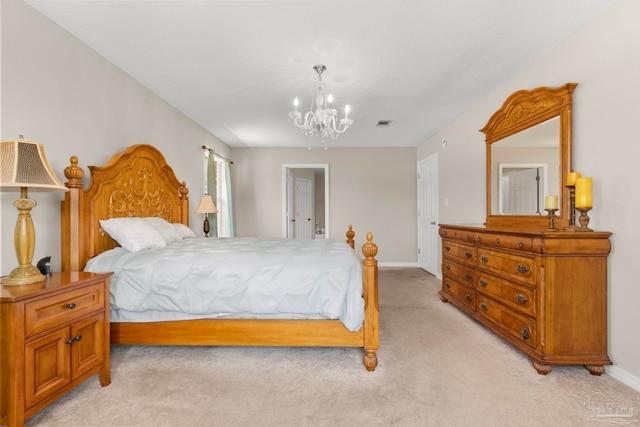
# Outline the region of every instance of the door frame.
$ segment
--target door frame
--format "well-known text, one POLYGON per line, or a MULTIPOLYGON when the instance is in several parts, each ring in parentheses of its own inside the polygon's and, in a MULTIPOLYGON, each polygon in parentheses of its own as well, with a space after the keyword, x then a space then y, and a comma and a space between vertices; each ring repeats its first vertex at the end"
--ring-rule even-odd
POLYGON ((287 238, 287 233, 288 221, 287 217, 288 185, 288 171, 291 169, 324 169, 324 178, 325 226, 325 238, 330 238, 330 218, 329 214, 330 210, 329 195, 329 164, 324 163, 322 164, 283 164, 282 167, 282 237, 287 238))

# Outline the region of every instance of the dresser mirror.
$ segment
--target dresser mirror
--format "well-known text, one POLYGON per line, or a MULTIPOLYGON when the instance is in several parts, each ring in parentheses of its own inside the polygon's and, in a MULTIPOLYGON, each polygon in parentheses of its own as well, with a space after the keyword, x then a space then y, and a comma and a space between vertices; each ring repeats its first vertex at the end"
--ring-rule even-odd
POLYGON ((545 195, 558 195, 558 209, 555 222, 557 228, 565 228, 569 223, 569 203, 566 182, 567 173, 571 172, 572 144, 571 132, 572 120, 572 93, 577 85, 572 82, 557 88, 542 87, 532 90, 523 90, 513 93, 492 116, 482 131, 486 136, 486 180, 487 226, 546 228, 548 223, 547 213, 544 209, 545 195))

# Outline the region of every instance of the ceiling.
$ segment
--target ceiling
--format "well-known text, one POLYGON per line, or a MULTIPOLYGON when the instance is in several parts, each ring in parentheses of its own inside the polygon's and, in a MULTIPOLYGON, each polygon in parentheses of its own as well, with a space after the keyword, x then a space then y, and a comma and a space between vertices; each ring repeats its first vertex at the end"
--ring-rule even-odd
POLYGON ((27 0, 27 2, 230 146, 235 147, 290 147, 323 146, 320 140, 300 136, 287 121, 294 97, 299 97, 302 105, 309 105, 317 75, 311 67, 323 63, 328 69, 322 76, 338 107, 350 103, 353 126, 337 140, 328 144, 347 147, 415 147, 456 118, 506 80, 523 70, 609 7, 616 0, 393 0, 379 1, 353 0, 331 1, 302 0, 220 1, 87 1, 27 0), (375 126, 382 120, 392 121, 389 127, 375 126))

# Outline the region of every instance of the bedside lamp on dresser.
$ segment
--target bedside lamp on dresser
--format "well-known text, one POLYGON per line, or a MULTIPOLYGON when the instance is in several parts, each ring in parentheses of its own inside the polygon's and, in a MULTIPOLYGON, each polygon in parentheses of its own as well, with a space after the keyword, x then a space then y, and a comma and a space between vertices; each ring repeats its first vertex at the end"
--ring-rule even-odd
POLYGON ((439 294, 443 302, 450 302, 533 359, 533 367, 541 374, 548 374, 554 365, 584 365, 592 375, 600 375, 611 362, 607 354, 607 258, 611 248, 610 233, 594 231, 586 227, 591 196, 589 187, 588 202, 578 201, 583 216, 580 227, 574 224, 574 196, 571 179, 575 177, 571 163, 572 144, 571 135, 572 94, 577 84, 569 83, 558 88, 544 87, 516 92, 510 96, 482 130, 486 135, 487 216, 485 224, 476 226, 440 224, 440 235, 442 239, 442 288, 439 294), (541 215, 542 205, 550 215, 541 215))

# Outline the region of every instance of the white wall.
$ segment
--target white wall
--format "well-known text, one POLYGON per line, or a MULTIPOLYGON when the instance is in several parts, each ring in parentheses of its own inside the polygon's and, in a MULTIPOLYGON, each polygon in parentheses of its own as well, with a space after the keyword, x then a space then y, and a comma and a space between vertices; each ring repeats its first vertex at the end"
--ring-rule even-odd
POLYGON ((414 148, 365 149, 331 148, 326 151, 319 149, 307 150, 306 146, 299 149, 264 149, 232 148, 233 161, 232 174, 236 220, 236 231, 238 236, 282 236, 282 164, 329 164, 329 178, 330 238, 343 239, 348 226, 352 224, 356 233, 356 244, 358 249, 365 241, 366 232, 371 231, 379 248, 377 259, 385 263, 404 264, 417 262, 416 175, 416 152, 414 148))
MULTIPOLYGON (((206 144, 224 156, 229 156, 230 148, 102 57, 22 1, 1 1, 1 67, 1 139, 14 138, 21 134, 43 144, 48 160, 62 182, 66 181, 63 171, 72 155, 76 155, 87 175, 86 165, 102 165, 114 154, 133 144, 146 143, 159 147, 179 179, 188 182, 192 204, 197 202, 202 191, 202 145, 206 144)), ((53 271, 60 270, 60 202, 64 193, 29 193, 38 204, 31 212, 37 236, 33 264, 43 257, 51 254, 53 271)), ((18 193, 2 193, 0 201, 1 243, 1 275, 7 275, 18 264, 12 240, 18 212, 10 203, 18 197, 18 193)), ((190 222, 194 230, 198 231, 203 218, 193 215, 190 222)))
POLYGON ((418 150, 418 160, 440 150, 440 221, 445 223, 466 222, 482 222, 485 217, 484 135, 478 131, 511 93, 520 89, 531 89, 541 86, 559 86, 568 82, 579 83, 574 93, 573 139, 574 147, 573 169, 593 178, 593 209, 589 212, 591 228, 613 232, 611 255, 609 261, 609 354, 616 367, 607 371, 615 376, 624 377, 640 390, 640 309, 640 285, 637 268, 637 243, 640 239, 640 229, 637 224, 640 200, 635 191, 639 181, 637 167, 640 156, 639 120, 640 116, 640 27, 637 22, 640 15, 640 2, 633 0, 620 0, 611 9, 557 47, 545 57, 497 89, 489 96, 457 120, 427 140, 418 150), (449 141, 446 150, 439 145, 443 137, 449 141), (442 205, 443 198, 449 198, 449 207, 442 205))

